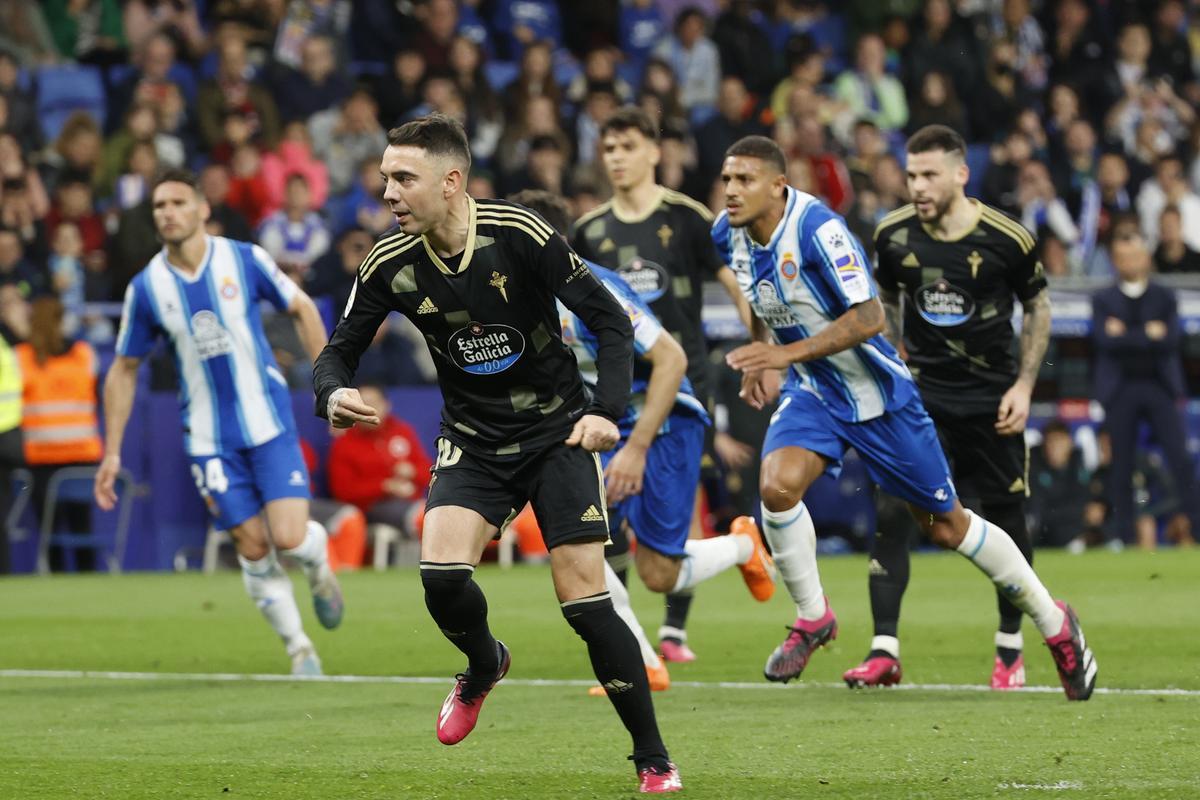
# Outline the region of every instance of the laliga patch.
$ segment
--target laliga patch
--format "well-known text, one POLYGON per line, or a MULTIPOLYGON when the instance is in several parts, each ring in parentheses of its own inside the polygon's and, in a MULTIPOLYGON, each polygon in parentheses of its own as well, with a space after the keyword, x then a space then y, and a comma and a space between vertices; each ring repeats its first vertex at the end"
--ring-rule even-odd
POLYGON ((506 325, 472 322, 450 335, 448 342, 448 352, 455 363, 466 372, 479 375, 487 375, 503 372, 519 360, 525 348, 524 336, 516 329, 506 325))
POLYGON ((833 264, 843 291, 851 301, 864 300, 870 297, 871 289, 869 274, 851 234, 839 220, 831 219, 817 228, 816 235, 833 264))
POLYGON ((668 283, 668 276, 665 268, 654 262, 638 257, 619 267, 617 271, 635 292, 644 300, 649 303, 656 301, 665 294, 668 283))
POLYGON ((950 327, 959 325, 967 321, 974 314, 975 302, 969 293, 942 278, 918 288, 914 294, 915 304, 919 314, 924 320, 937 327, 950 327))

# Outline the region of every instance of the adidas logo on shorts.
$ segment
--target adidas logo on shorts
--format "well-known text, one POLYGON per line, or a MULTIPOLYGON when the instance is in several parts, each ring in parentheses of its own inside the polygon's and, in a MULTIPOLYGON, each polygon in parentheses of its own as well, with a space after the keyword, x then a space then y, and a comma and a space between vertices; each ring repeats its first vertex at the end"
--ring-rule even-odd
POLYGON ((580 517, 581 521, 588 522, 604 522, 604 515, 599 511, 595 505, 589 505, 586 511, 580 517))
POLYGON ((429 297, 426 297, 418 307, 416 312, 419 314, 438 313, 438 308, 429 297))

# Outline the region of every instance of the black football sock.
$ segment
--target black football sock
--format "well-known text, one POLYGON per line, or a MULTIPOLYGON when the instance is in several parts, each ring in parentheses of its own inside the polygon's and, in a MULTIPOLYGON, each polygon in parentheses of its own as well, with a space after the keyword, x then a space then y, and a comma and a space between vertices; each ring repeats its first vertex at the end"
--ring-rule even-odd
MULTIPOLYGON (((1021 500, 1008 502, 994 503, 985 503, 982 507, 984 518, 998 526, 1008 533, 1028 563, 1033 564, 1033 552, 1024 512, 1024 505, 1021 500)), ((998 592, 997 597, 999 616, 999 634, 1014 635, 1020 633, 1023 613, 1002 594, 998 592)), ((1021 649, 997 645, 997 654, 1006 666, 1012 666, 1021 653, 1021 649)))
POLYGON ((487 624, 487 603, 481 589, 472 579, 474 566, 463 563, 443 563, 420 561, 420 570, 427 608, 445 637, 467 656, 470 672, 478 677, 496 673, 500 666, 498 645, 487 624))
POLYGON ((595 675, 633 740, 633 759, 639 769, 650 764, 664 765, 669 758, 658 729, 645 668, 636 639, 626 624, 615 612, 608 591, 561 604, 564 617, 586 644, 595 675))
POLYGON ((694 596, 692 589, 666 595, 665 601, 666 605, 663 628, 673 629, 680 634, 670 633, 664 636, 660 630, 660 638, 671 639, 681 644, 686 640, 686 624, 694 596))
MULTIPOLYGON (((909 545, 907 531, 890 533, 881 531, 876 534, 872 541, 869 565, 869 593, 875 636, 898 637, 898 624, 902 599, 910 576, 909 545)), ((888 651, 872 649, 868 657, 896 656, 888 651)))
POLYGON ((622 584, 628 586, 628 571, 631 559, 629 537, 623 524, 619 524, 610 529, 610 542, 605 548, 605 558, 622 584))

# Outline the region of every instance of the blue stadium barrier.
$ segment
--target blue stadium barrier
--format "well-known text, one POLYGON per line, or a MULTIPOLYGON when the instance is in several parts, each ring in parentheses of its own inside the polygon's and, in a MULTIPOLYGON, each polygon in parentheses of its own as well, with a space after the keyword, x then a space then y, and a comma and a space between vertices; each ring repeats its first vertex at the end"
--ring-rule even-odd
POLYGON ((37 75, 36 88, 37 113, 44 133, 48 140, 56 139, 68 117, 76 111, 84 111, 91 115, 102 128, 105 122, 107 113, 107 104, 102 73, 97 67, 85 65, 53 65, 40 68, 37 75))

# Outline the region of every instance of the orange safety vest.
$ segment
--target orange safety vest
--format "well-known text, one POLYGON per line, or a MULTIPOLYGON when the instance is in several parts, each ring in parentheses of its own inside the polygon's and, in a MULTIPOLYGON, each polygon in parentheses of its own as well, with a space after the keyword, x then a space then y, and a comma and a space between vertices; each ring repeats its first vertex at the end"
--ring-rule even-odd
POLYGON ((32 465, 98 462, 101 458, 102 448, 98 425, 96 393, 97 379, 95 367, 96 357, 89 344, 77 341, 64 355, 51 357, 43 364, 38 364, 32 346, 26 343, 19 344, 15 350, 24 381, 22 426, 26 461, 32 465))

